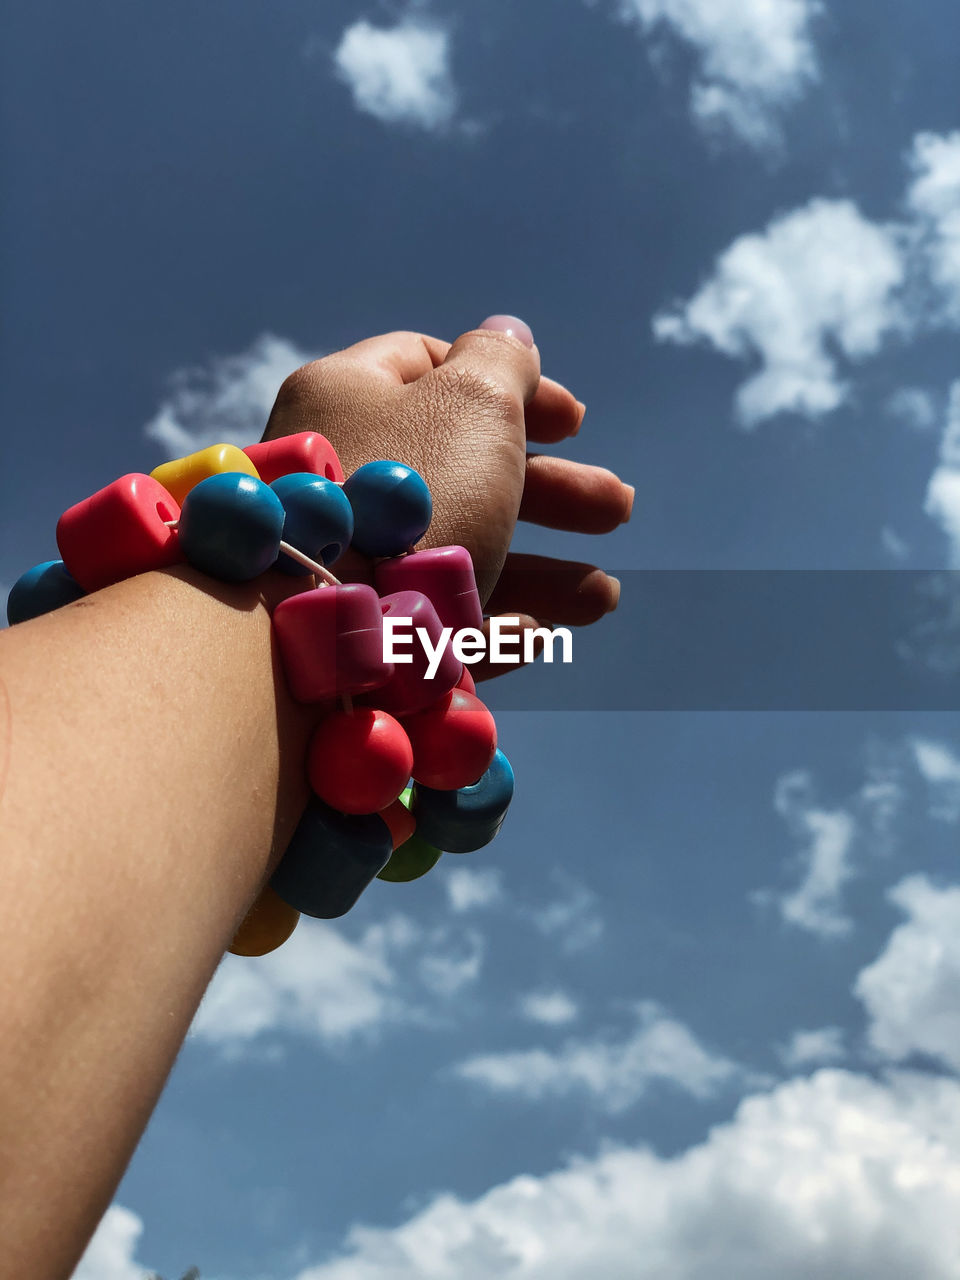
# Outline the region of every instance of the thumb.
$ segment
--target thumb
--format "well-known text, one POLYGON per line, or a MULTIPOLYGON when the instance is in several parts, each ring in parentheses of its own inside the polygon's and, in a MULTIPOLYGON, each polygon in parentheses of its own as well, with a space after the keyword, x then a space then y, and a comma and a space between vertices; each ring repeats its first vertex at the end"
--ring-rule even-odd
POLYGON ((465 391, 482 395, 485 384, 488 394, 499 399, 510 397, 522 417, 522 409, 535 395, 540 379, 540 356, 529 327, 521 320, 511 316, 497 315, 488 318, 476 329, 463 334, 451 346, 441 368, 462 374, 465 391))

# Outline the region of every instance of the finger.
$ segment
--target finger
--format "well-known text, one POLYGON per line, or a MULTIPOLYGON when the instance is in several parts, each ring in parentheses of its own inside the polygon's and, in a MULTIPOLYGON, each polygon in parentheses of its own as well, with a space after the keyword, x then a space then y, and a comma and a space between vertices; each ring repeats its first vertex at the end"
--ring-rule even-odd
POLYGON ((449 349, 443 363, 434 375, 455 383, 462 380, 462 388, 470 399, 485 399, 498 410, 504 408, 503 397, 513 400, 520 411, 535 396, 540 380, 540 362, 538 350, 513 335, 494 329, 480 328, 461 335, 449 349))
POLYGON ((543 651, 543 639, 532 634, 542 625, 534 617, 516 612, 501 620, 501 633, 503 637, 518 636, 518 641, 510 645, 510 653, 517 655, 517 661, 512 663, 492 662, 487 655, 489 651, 490 619, 485 619, 483 629, 487 644, 484 656, 477 662, 469 665, 470 672, 477 683, 501 676, 527 665, 527 654, 533 660, 543 651), (524 635, 530 633, 533 644, 525 644, 524 635))
POLYGON ((526 435, 528 440, 538 443, 555 443, 578 433, 586 409, 563 385, 542 376, 536 393, 525 409, 526 435))
POLYGON ((450 343, 414 331, 397 331, 364 340, 340 351, 330 358, 349 361, 382 376, 395 385, 406 385, 429 373, 443 362, 450 348, 450 343))
POLYGON ((549 619, 560 625, 589 625, 617 608, 620 594, 620 582, 593 565, 521 553, 510 553, 486 607, 491 614, 527 614, 549 619))
POLYGON ((634 487, 626 485, 612 472, 604 468, 546 455, 528 453, 524 486, 519 515, 520 519, 549 528, 589 534, 609 533, 630 518, 634 494, 634 487))

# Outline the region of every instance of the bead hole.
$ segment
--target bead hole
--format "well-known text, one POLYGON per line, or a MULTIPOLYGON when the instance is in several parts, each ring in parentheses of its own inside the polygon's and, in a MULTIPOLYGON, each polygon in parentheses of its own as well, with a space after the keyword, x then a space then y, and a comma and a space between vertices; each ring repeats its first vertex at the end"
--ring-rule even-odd
POLYGON ((335 481, 335 470, 332 464, 329 462, 324 465, 324 475, 328 480, 335 481))
POLYGON ((163 501, 158 501, 156 505, 157 514, 160 520, 164 522, 175 519, 173 513, 163 501))
POLYGON ((323 548, 319 556, 319 560, 325 567, 335 562, 341 556, 341 545, 337 543, 332 543, 323 548))

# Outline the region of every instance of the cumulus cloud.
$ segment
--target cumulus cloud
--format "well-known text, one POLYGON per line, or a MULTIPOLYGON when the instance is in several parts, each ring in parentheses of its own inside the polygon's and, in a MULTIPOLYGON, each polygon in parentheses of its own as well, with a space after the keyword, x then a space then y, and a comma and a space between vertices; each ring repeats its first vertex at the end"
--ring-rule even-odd
POLYGON ((864 1004, 869 1017, 868 1038, 873 1047, 888 1058, 901 1061, 914 1053, 927 1054, 960 1073, 960 886, 937 888, 925 875, 914 875, 903 880, 889 891, 889 899, 907 916, 906 921, 895 929, 879 957, 859 974, 853 990, 864 1004))
POLYGON ((312 358, 288 340, 264 333, 245 352, 212 359, 205 365, 180 370, 171 377, 168 395, 144 430, 146 437, 161 445, 167 457, 179 457, 212 444, 231 443, 243 446, 259 440, 280 386, 286 376, 312 358))
POLYGON ((785 1066, 793 1070, 802 1068, 813 1064, 820 1065, 842 1061, 846 1056, 844 1041, 845 1034, 842 1028, 833 1026, 809 1030, 796 1030, 786 1044, 778 1048, 778 1055, 785 1066))
POLYGON ((915 137, 908 157, 912 178, 907 195, 907 205, 914 216, 930 280, 940 299, 945 319, 953 325, 960 325, 960 131, 945 135, 923 132, 915 137))
POLYGON ((844 808, 829 810, 817 804, 809 774, 798 771, 779 778, 773 802, 777 811, 785 820, 800 845, 797 859, 800 869, 800 882, 790 891, 761 890, 752 896, 759 904, 773 904, 786 922, 824 938, 832 938, 848 933, 853 923, 843 910, 842 897, 844 886, 853 875, 852 852, 856 823, 851 813, 844 808))
POLYGON ((888 415, 901 421, 914 430, 924 431, 934 426, 937 419, 937 410, 934 396, 928 390, 918 387, 902 387, 892 394, 885 403, 884 408, 888 415))
POLYGON ((390 28, 375 27, 362 19, 346 29, 334 54, 336 74, 350 88, 356 108, 385 123, 412 126, 431 131, 443 130, 453 120, 458 99, 451 76, 449 34, 445 29, 421 16, 410 16, 390 28))
POLYGON ((868 222, 851 201, 814 199, 805 206, 774 219, 763 232, 743 235, 720 255, 710 280, 689 300, 657 315, 653 323, 657 339, 686 345, 705 344, 730 357, 759 362, 761 367, 738 388, 735 401, 738 420, 747 429, 786 410, 816 418, 839 407, 851 391, 839 366, 838 355, 855 362, 877 353, 885 337, 905 322, 897 291, 906 278, 897 228, 868 222))
POLYGON ((816 0, 620 0, 620 13, 646 36, 664 33, 683 42, 695 55, 697 71, 691 90, 691 111, 698 124, 712 131, 720 130, 752 145, 766 147, 780 139, 779 111, 799 98, 819 75, 811 25, 821 6, 816 0))
POLYGON ((107 1210, 70 1280, 149 1280, 153 1274, 134 1260, 138 1242, 145 1226, 139 1216, 128 1209, 115 1204, 107 1210))
POLYGON ((960 569, 960 380, 953 382, 949 395, 946 420, 940 446, 938 463, 929 480, 925 500, 925 512, 940 525, 947 537, 951 567, 960 569))
POLYGON ((570 1039, 554 1052, 540 1048, 476 1056, 459 1064, 454 1071, 463 1079, 495 1093, 508 1094, 534 1101, 585 1093, 600 1108, 612 1114, 624 1111, 642 1098, 653 1082, 665 1082, 700 1099, 711 1097, 741 1073, 736 1064, 704 1048, 686 1026, 666 1015, 658 1006, 647 1001, 638 1007, 638 1024, 626 1037, 614 1038, 570 1039))
POLYGON ((532 909, 527 913, 535 926, 546 936, 555 938, 564 951, 571 953, 583 950, 597 943, 604 932, 604 922, 599 909, 599 900, 593 892, 570 876, 557 872, 553 877, 559 888, 558 896, 546 903, 532 909))
POLYGON ((910 744, 918 770, 928 787, 930 800, 930 815, 942 821, 953 822, 960 820, 960 759, 947 743, 921 738, 913 738, 910 744))
POLYGON ((527 1020, 549 1026, 557 1026, 569 1024, 577 1018, 579 1011, 577 1003, 563 990, 556 989, 549 991, 531 991, 521 996, 518 1002, 520 1014, 527 1020))
POLYGON ((456 867, 449 871, 445 881, 445 885, 452 910, 458 913, 494 905, 502 899, 502 886, 499 872, 495 869, 489 868, 478 870, 456 867))
POLYGON ((396 1228, 354 1227, 341 1257, 302 1272, 297 1280, 481 1280, 508 1275, 514 1280, 579 1280, 591 1274, 610 1280, 769 1280, 807 1280, 814 1275, 856 1280, 954 1280, 960 1245, 960 1089, 954 1082, 903 1075, 886 1084, 832 1069, 744 1100, 732 1121, 713 1130, 705 1141, 675 1157, 664 1158, 647 1149, 613 1149, 541 1177, 519 1176, 468 1202, 446 1193, 396 1228))

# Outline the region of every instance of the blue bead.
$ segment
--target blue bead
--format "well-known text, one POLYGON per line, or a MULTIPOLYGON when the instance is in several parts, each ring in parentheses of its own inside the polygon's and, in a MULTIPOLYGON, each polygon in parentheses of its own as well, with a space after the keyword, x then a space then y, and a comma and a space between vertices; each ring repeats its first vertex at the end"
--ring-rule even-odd
MULTIPOLYGON (((278 478, 270 486, 282 503, 285 514, 283 539, 312 559, 328 568, 348 549, 353 532, 354 521, 352 508, 340 485, 313 473, 291 473, 278 478)), ((281 551, 276 567, 291 576, 308 575, 310 570, 281 551)))
POLYGON ((361 894, 390 859, 394 846, 388 825, 377 815, 343 815, 312 796, 287 849, 271 880, 272 888, 291 906, 314 918, 333 919, 343 915, 353 907, 361 894))
POLYGON ((9 592, 6 609, 8 622, 11 626, 52 611, 85 595, 84 591, 66 569, 62 560, 54 560, 41 563, 28 570, 17 580, 9 592))
POLYGON ((268 485, 257 479, 239 472, 224 472, 204 479, 188 492, 182 505, 178 535, 181 547, 187 559, 194 567, 216 579, 229 582, 251 581, 272 566, 277 559, 284 521, 284 511, 281 501, 268 485))
POLYGON ((429 489, 420 474, 400 462, 376 461, 363 465, 344 482, 343 490, 352 505, 354 520, 353 547, 368 557, 394 556, 405 552, 424 536, 432 516, 432 500, 429 489))
POLYGON ((514 773, 506 757, 498 748, 489 768, 476 784, 453 791, 436 790, 415 784, 412 791, 411 808, 417 820, 416 835, 430 844, 450 853, 466 853, 480 848, 492 841, 500 829, 514 792, 514 773))

